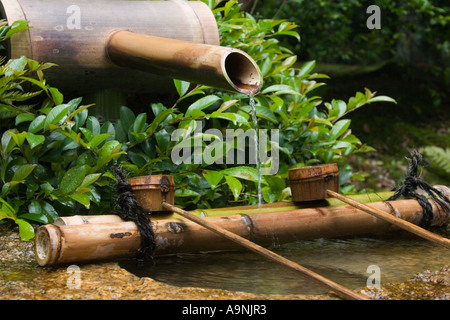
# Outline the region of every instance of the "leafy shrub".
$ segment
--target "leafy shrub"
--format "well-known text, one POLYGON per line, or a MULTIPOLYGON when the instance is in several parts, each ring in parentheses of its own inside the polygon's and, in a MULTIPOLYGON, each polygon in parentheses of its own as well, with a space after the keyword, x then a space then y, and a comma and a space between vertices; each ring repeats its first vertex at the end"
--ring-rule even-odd
MULTIPOLYGON (((101 172, 107 164, 122 155, 121 144, 109 134, 107 125, 100 126, 96 118, 88 115, 88 106, 81 106, 81 97, 63 104, 63 95, 56 89, 45 83, 44 70, 54 65, 48 63, 40 64, 36 61, 22 57, 9 61, 0 67, 0 128, 2 128, 0 150, 1 157, 0 164, 1 193, 0 222, 14 221, 18 224, 22 239, 27 240, 34 236, 34 231, 28 221, 43 223, 50 223, 60 215, 76 213, 77 204, 89 209, 91 202, 100 203, 100 196, 93 184, 102 185, 102 177, 109 177, 101 172)), ((17 21, 8 27, 4 22, 0 28, 0 34, 4 35, 1 41, 26 28, 27 21, 17 21)))
MULTIPOLYGON (((170 155, 176 146, 191 145, 195 138, 204 138, 191 157, 210 151, 214 143, 224 143, 218 133, 207 133, 206 129, 216 129, 222 132, 226 129, 252 129, 250 98, 242 94, 220 91, 204 86, 193 86, 185 81, 173 80, 179 96, 172 106, 166 106, 161 103, 151 103, 151 112, 136 114, 129 108, 124 106, 120 109, 120 120, 101 123, 94 117, 89 115, 89 105, 82 105, 80 97, 63 104, 63 95, 44 81, 44 72, 51 64, 39 64, 35 61, 23 57, 8 62, 1 68, 0 93, 0 115, 4 120, 0 126, 5 129, 1 138, 1 163, 2 197, 0 211, 0 221, 14 221, 19 225, 23 240, 33 238, 33 229, 27 221, 50 223, 58 216, 84 212, 106 212, 114 192, 110 187, 114 178, 108 170, 118 163, 132 175, 168 173, 173 175, 176 183, 176 204, 188 208, 193 206, 201 208, 234 204, 253 204, 257 202, 257 188, 258 172, 254 165, 235 165, 215 163, 175 163, 170 155), (178 129, 185 129, 185 133, 172 140, 172 134, 178 129)), ((348 154, 372 150, 351 133, 350 122, 345 116, 364 105, 379 101, 393 101, 390 97, 379 96, 367 89, 346 101, 336 99, 325 103, 313 93, 327 76, 313 72, 315 61, 310 61, 296 68, 296 57, 291 50, 280 45, 278 38, 287 36, 299 39, 295 24, 284 20, 257 19, 241 11, 236 1, 228 1, 224 5, 210 4, 218 23, 223 44, 241 49, 250 54, 260 66, 264 79, 264 89, 254 98, 259 129, 280 129, 279 145, 273 144, 267 149, 276 148, 280 150, 280 166, 277 174, 262 176, 263 194, 265 202, 280 201, 288 197, 287 172, 289 168, 319 163, 336 162, 344 163, 348 154)))

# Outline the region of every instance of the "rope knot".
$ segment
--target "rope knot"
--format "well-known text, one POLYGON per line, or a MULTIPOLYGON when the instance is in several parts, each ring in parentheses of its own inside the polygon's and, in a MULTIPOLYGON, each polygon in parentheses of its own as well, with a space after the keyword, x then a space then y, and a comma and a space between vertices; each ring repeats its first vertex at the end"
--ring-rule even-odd
POLYGON ((427 198, 416 191, 420 189, 427 193, 435 202, 448 212, 450 208, 450 200, 440 191, 432 187, 421 179, 418 174, 418 169, 420 165, 424 165, 424 161, 422 156, 416 149, 411 152, 411 157, 408 171, 403 184, 395 191, 394 195, 389 198, 388 201, 395 200, 402 195, 408 198, 413 198, 417 200, 423 209, 423 217, 420 226, 425 228, 431 226, 433 216, 432 207, 427 198))
POLYGON ((150 213, 139 205, 132 189, 128 182, 124 173, 120 167, 115 167, 112 171, 117 180, 117 188, 118 197, 116 201, 117 213, 124 221, 133 221, 137 226, 140 233, 141 243, 138 255, 138 259, 143 260, 153 257, 153 252, 156 247, 154 233, 150 219, 150 213))

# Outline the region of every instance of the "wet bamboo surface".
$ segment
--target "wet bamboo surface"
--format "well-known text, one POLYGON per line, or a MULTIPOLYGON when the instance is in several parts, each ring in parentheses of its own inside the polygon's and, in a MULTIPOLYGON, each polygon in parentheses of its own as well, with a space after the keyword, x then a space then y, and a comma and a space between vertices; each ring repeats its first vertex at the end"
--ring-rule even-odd
MULTIPOLYGON (((246 210, 234 208, 231 215, 203 217, 208 221, 262 246, 292 242, 298 240, 308 240, 318 238, 328 238, 359 235, 378 234, 399 229, 389 223, 348 205, 321 207, 286 210, 286 206, 280 212, 278 206, 267 206, 263 208, 266 212, 257 212, 257 208, 248 208, 256 212, 249 214, 245 214, 246 210)), ((39 264, 46 265, 107 259, 114 259, 135 256, 140 244, 139 232, 134 222, 121 222, 117 216, 107 215, 103 216, 90 216, 88 220, 76 217, 82 224, 66 225, 48 225, 40 227, 36 234, 36 257, 39 264)), ((238 245, 186 219, 178 218, 169 219, 152 219, 156 245, 155 255, 175 254, 177 253, 241 249, 238 245)), ((422 220, 422 208, 416 200, 398 200, 386 202, 382 201, 371 203, 372 207, 389 212, 400 218, 417 225, 422 220)), ((433 226, 440 226, 447 222, 449 215, 433 202, 433 226)))

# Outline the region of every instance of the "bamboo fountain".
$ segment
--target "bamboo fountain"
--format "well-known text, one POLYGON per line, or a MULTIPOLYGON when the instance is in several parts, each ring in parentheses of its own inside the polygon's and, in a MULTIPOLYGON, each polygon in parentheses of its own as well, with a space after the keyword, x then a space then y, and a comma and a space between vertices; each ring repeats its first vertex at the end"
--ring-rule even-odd
MULTIPOLYGON (((51 61, 59 66, 45 71, 47 80, 62 90, 86 93, 106 89, 119 89, 160 93, 170 92, 168 79, 173 78, 239 92, 252 96, 262 88, 262 75, 256 63, 243 51, 220 46, 218 31, 214 16, 207 6, 201 2, 176 0, 166 1, 48 0, 0 0, 0 16, 11 23, 17 20, 29 20, 31 28, 12 37, 7 45, 8 58, 26 57, 39 61, 51 61)), ((243 245, 267 257, 276 255, 260 246, 291 242, 297 240, 388 232, 397 228, 382 219, 376 218, 355 207, 328 199, 323 200, 324 196, 334 194, 322 190, 319 202, 269 204, 255 207, 239 207, 188 212, 173 206, 175 186, 170 176, 158 177, 140 177, 130 181, 140 205, 154 213, 151 224, 155 234, 155 255, 190 252, 238 249, 243 245), (161 179, 165 179, 165 191, 161 193, 161 179)), ((42 266, 134 257, 140 246, 140 234, 135 222, 124 221, 117 215, 63 217, 56 219, 54 223, 42 226, 36 232, 35 243, 36 261, 42 266)), ((383 197, 370 195, 359 201, 370 202, 370 209, 387 212, 413 224, 421 223, 422 209, 416 200, 385 201, 383 197)), ((448 222, 449 213, 431 200, 433 212, 432 226, 440 226, 448 222)), ((327 286, 348 298, 363 298, 330 282, 327 286)), ((324 283, 328 281, 304 268, 286 261, 299 271, 324 283)), ((441 191, 450 196, 449 187, 439 186, 441 191)))
MULTIPOLYGON (((198 210, 190 212, 213 224, 221 227, 263 246, 287 243, 295 241, 360 235, 379 234, 399 230, 396 226, 374 217, 359 209, 331 199, 317 202, 265 204, 261 206, 244 206, 220 209, 198 210)), ((41 226, 36 232, 36 258, 39 264, 43 266, 97 260, 127 258, 136 256, 140 243, 140 235, 134 222, 123 221, 118 215, 98 215, 96 216, 77 216, 57 218, 53 224, 41 226)), ((179 215, 171 213, 160 213, 152 216, 152 226, 155 233, 156 248, 154 254, 159 255, 240 249, 240 246, 179 215)), ((397 217, 417 225, 422 221, 422 208, 416 200, 405 200, 385 201, 391 193, 361 195, 353 197, 361 202, 369 202, 371 207, 388 212, 397 217)), ((449 213, 431 200, 433 212, 432 226, 442 226, 448 222, 449 213)), ((445 186, 435 186, 450 197, 450 188, 445 186)), ((153 185, 150 190, 156 191, 153 185)), ((147 200, 152 198, 151 194, 147 200)))

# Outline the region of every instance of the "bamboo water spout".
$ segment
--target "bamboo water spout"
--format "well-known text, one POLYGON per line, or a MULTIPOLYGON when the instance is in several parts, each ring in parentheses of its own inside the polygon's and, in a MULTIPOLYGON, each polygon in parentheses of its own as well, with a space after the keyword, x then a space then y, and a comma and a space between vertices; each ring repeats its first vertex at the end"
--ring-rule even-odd
POLYGON ((129 92, 164 93, 172 92, 174 87, 170 77, 248 94, 256 94, 262 86, 262 76, 256 63, 244 51, 221 47, 217 25, 213 14, 206 4, 199 1, 186 1, 178 0, 166 1, 82 0, 0 0, 0 17, 7 20, 10 25, 17 20, 28 20, 31 28, 13 36, 6 44, 8 58, 18 58, 23 56, 42 62, 52 62, 59 66, 44 70, 47 81, 61 90, 75 94, 85 94, 105 89, 125 90, 129 92))
POLYGON ((120 66, 130 67, 173 78, 180 79, 196 83, 201 83, 228 90, 234 90, 249 95, 255 95, 262 87, 262 76, 257 65, 250 56, 241 50, 206 44, 201 44, 134 33, 126 31, 118 31, 111 35, 107 45, 107 51, 111 61, 120 66))

